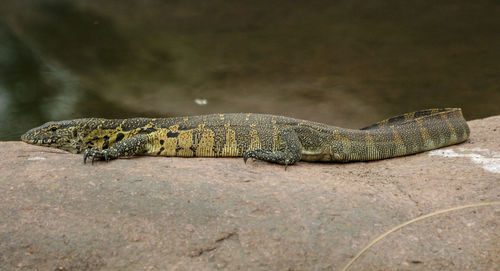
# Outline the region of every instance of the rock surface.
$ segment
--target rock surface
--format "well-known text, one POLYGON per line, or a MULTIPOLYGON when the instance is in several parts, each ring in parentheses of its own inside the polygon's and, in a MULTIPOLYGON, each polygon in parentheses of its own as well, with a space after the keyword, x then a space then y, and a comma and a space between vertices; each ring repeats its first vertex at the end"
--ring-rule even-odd
MULTIPOLYGON (((412 156, 367 163, 327 164, 300 163, 285 170, 282 166, 256 161, 244 164, 242 159, 222 159, 142 157, 83 165, 81 156, 54 149, 33 146, 19 142, 0 142, 0 196, 0 270, 321 270, 342 270, 351 259, 373 240, 385 232, 407 221, 432 212, 463 205, 500 201, 500 116, 470 121, 471 137, 467 143, 412 156)), ((408 225, 382 239, 353 262, 349 270, 500 270, 500 204, 453 211, 431 217, 408 225)))

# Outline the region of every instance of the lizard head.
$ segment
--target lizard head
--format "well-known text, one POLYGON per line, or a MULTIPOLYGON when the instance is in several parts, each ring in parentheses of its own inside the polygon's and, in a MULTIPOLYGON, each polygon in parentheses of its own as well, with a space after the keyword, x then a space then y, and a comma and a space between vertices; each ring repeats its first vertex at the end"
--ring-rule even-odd
POLYGON ((21 140, 27 143, 37 145, 59 148, 73 153, 77 153, 81 151, 81 148, 78 143, 79 137, 79 120, 68 120, 66 121, 62 121, 48 122, 39 127, 33 128, 21 136, 21 140))

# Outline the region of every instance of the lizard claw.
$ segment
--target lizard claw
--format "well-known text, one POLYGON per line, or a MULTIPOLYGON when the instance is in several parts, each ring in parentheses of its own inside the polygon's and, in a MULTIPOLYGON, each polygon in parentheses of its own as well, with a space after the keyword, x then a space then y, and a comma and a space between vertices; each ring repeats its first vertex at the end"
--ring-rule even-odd
POLYGON ((245 165, 246 163, 248 159, 248 158, 252 157, 253 159, 255 156, 255 152, 253 151, 246 151, 243 156, 244 161, 245 165))
POLYGON ((102 150, 95 148, 87 148, 89 149, 85 150, 83 160, 84 158, 84 163, 86 163, 87 159, 91 159, 91 163, 93 166, 94 162, 94 161, 103 160, 107 162, 110 160, 112 155, 110 155, 108 150, 102 150))
POLYGON ((83 159, 83 163, 86 164, 86 161, 89 155, 87 151, 85 151, 84 154, 83 159))

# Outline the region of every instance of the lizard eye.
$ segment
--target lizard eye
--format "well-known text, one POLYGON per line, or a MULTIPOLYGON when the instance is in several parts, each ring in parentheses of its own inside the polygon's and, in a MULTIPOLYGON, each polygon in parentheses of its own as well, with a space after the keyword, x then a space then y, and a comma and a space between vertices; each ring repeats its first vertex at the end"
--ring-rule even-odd
POLYGON ((55 132, 57 129, 57 127, 52 127, 50 130, 53 132, 55 132))

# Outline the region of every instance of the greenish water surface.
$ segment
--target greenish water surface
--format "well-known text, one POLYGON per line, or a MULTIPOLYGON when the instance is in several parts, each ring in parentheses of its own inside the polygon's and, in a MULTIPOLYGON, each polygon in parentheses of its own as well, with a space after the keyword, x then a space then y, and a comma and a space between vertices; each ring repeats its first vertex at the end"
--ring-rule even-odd
POLYGON ((22 133, 47 121, 85 117, 118 118, 140 116, 162 117, 227 112, 253 112, 277 114, 323 122, 344 127, 360 127, 393 115, 425 108, 442 107, 462 107, 466 118, 473 119, 500 114, 500 1, 357 1, 104 1, 40 1, 9 1, 0 7, 0 140, 18 140, 22 133))

